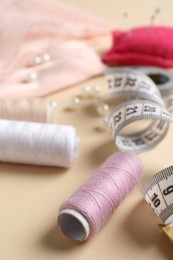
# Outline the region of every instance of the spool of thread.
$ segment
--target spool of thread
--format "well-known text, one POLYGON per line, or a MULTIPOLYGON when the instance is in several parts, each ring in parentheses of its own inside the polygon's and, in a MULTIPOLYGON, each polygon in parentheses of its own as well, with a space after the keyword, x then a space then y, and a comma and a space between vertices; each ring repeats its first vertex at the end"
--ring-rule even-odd
POLYGON ((0 120, 0 161, 5 162, 28 164, 38 165, 53 166, 69 167, 73 164, 74 159, 77 154, 79 141, 76 135, 76 129, 72 126, 64 125, 48 124, 32 122, 15 121, 5 120, 0 120))
POLYGON ((62 232, 69 238, 76 241, 83 241, 92 238, 118 206, 130 191, 138 182, 142 174, 142 165, 139 159, 135 154, 119 152, 112 155, 96 170, 95 174, 69 198, 66 202, 61 205, 59 212, 58 220, 58 224, 62 232))
POLYGON ((56 120, 56 115, 57 105, 56 101, 53 101, 49 102, 45 100, 41 99, 19 99, 15 100, 3 99, 5 100, 0 100, 0 118, 3 119, 15 120, 24 121, 40 122, 47 123, 45 122, 54 123, 56 120))

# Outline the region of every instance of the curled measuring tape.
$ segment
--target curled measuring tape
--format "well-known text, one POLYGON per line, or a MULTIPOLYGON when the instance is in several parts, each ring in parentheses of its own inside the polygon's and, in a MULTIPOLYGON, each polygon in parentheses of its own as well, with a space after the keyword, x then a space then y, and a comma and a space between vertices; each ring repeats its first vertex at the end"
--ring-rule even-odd
POLYGON ((149 66, 151 67, 144 66, 140 66, 138 67, 134 67, 134 68, 143 73, 144 73, 152 79, 158 88, 161 94, 162 94, 163 100, 165 104, 167 109, 169 112, 173 112, 173 74, 171 71, 156 67, 149 66))
POLYGON ((173 223, 173 166, 164 169, 160 171, 153 176, 148 180, 145 183, 141 190, 141 192, 143 195, 148 204, 153 208, 155 212, 166 225, 171 223, 172 221, 173 223))
POLYGON ((169 126, 169 122, 173 122, 173 117, 167 109, 161 95, 159 90, 155 83, 145 74, 140 71, 133 68, 127 67, 120 67, 118 68, 109 68, 106 72, 106 77, 111 95, 116 98, 122 96, 126 97, 128 101, 123 103, 118 106, 114 108, 109 118, 108 123, 112 133, 112 135, 118 148, 122 151, 134 152, 138 153, 149 149, 153 147, 159 143, 165 136, 168 130, 169 126), (148 119, 153 120, 150 125, 143 130, 132 134, 124 135, 120 134, 120 131, 126 126, 131 123, 143 119, 148 119))
POLYGON ((163 96, 168 95, 171 93, 173 93, 173 73, 170 73, 172 72, 161 68, 149 66, 138 66, 140 67, 135 67, 135 69, 145 74, 151 78, 155 83, 157 86, 159 90, 163 96))
POLYGON ((135 68, 126 67, 123 67, 119 68, 109 68, 106 72, 106 80, 107 80, 110 93, 113 97, 118 97, 123 96, 127 98, 128 99, 134 99, 138 98, 149 100, 160 104, 164 107, 164 103, 161 95, 160 92, 156 86, 156 84, 147 76, 143 73, 134 69, 135 68))

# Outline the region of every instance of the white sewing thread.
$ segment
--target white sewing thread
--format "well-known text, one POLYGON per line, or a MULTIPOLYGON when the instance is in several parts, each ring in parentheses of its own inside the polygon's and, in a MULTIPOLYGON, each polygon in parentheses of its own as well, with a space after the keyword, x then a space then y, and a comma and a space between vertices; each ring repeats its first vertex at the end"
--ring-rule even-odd
POLYGON ((41 122, 46 123, 44 122, 54 123, 55 119, 56 109, 56 107, 52 105, 52 101, 50 103, 45 100, 41 99, 18 99, 14 100, 4 99, 5 100, 0 100, 0 118, 3 119, 15 120, 24 121, 41 122))
POLYGON ((0 120, 0 161, 26 164, 41 165, 53 166, 70 167, 72 164, 77 153, 78 147, 78 139, 76 135, 76 131, 73 126, 49 124, 29 122, 16 121, 4 120, 0 120))

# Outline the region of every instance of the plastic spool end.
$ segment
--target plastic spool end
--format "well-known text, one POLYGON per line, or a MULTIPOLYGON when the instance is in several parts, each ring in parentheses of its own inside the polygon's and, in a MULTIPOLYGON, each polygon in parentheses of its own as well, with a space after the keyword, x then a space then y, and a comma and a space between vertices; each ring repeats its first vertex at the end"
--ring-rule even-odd
POLYGON ((66 236, 72 240, 76 241, 81 242, 87 239, 90 233, 90 228, 88 223, 86 219, 78 212, 74 210, 70 209, 65 209, 60 212, 58 218, 58 225, 65 236, 66 236))

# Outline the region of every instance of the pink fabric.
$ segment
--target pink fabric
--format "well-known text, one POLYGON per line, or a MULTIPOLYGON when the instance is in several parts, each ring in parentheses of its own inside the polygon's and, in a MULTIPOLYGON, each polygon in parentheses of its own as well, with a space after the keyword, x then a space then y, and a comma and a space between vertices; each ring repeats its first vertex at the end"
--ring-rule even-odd
POLYGON ((31 68, 24 68, 8 74, 7 79, 1 80, 0 91, 0 98, 27 98, 40 97, 46 95, 50 93, 78 83, 85 80, 90 77, 103 73, 104 67, 95 51, 88 47, 85 43, 77 41, 69 41, 63 43, 56 48, 53 52, 52 50, 52 56, 54 53, 55 60, 47 64, 41 66, 37 66, 34 70, 37 74, 37 80, 30 82, 26 81, 28 74, 32 71, 31 68))
POLYGON ((163 67, 168 68, 173 67, 173 27, 165 27, 161 26, 159 27, 144 27, 136 28, 130 31, 124 32, 119 32, 115 31, 113 34, 113 44, 110 50, 104 53, 102 58, 103 62, 111 66, 116 65, 149 65, 163 67))
POLYGON ((1 21, 0 28, 0 68, 1 72, 0 81, 0 97, 36 97, 48 94, 54 91, 64 88, 101 73, 103 70, 103 66, 96 53, 88 47, 94 48, 94 44, 99 42, 104 36, 109 35, 113 27, 111 24, 88 13, 80 9, 56 0, 6 0, 0 4, 0 17, 1 21), (44 55, 47 52, 51 58, 51 62, 37 66, 33 64, 34 57, 44 55), (22 80, 27 78, 27 74, 32 71, 39 71, 39 76, 37 81, 24 86, 22 80), (78 54, 77 45, 79 49, 79 56, 78 54), (61 55, 61 50, 64 56, 61 55))

